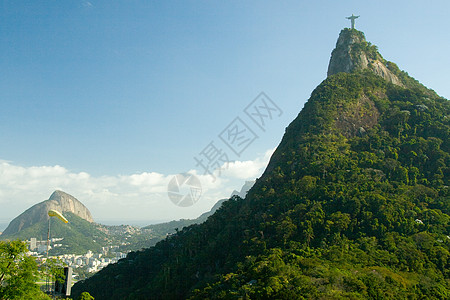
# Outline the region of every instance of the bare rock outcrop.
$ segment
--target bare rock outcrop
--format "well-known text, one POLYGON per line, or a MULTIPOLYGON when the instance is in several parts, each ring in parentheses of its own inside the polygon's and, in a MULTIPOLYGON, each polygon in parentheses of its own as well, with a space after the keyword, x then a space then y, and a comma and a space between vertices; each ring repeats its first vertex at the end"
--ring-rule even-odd
POLYGON ((62 191, 54 191, 49 199, 39 203, 31 207, 14 219, 13 219, 5 230, 2 235, 10 235, 18 232, 39 222, 48 220, 48 212, 50 209, 54 209, 60 212, 70 212, 90 222, 94 222, 91 214, 87 207, 74 197, 62 191))
POLYGON ((363 33, 354 29, 350 29, 346 28, 341 31, 335 48, 332 53, 329 64, 327 75, 330 76, 340 72, 350 73, 363 70, 368 69, 377 75, 382 77, 386 80, 396 85, 403 86, 402 82, 394 73, 390 71, 386 65, 386 60, 377 52, 377 47, 367 42, 363 33))

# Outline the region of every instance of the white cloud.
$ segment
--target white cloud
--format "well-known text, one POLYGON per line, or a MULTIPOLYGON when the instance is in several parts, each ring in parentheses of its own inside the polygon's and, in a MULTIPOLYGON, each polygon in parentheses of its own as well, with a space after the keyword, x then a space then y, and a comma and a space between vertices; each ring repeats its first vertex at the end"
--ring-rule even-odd
POLYGON ((228 168, 227 169, 225 164, 223 167, 225 170, 221 173, 225 177, 231 177, 235 178, 244 179, 254 178, 261 175, 261 169, 266 167, 275 149, 271 149, 266 151, 262 157, 258 157, 254 160, 244 161, 237 161, 229 163, 228 168))
POLYGON ((167 186, 174 174, 162 174, 154 172, 145 172, 131 175, 103 176, 95 177, 85 172, 74 173, 60 165, 23 167, 1 159, 0 161, 0 220, 10 220, 31 206, 48 198, 54 190, 62 190, 74 196, 86 205, 91 211, 96 220, 161 220, 169 220, 183 218, 193 218, 210 209, 218 200, 228 197, 234 189, 240 189, 245 180, 252 180, 261 175, 269 160, 274 150, 270 150, 253 160, 232 162, 228 166, 224 165, 221 173, 215 172, 216 179, 193 170, 188 172, 198 177, 202 185, 202 196, 196 204, 186 208, 178 207, 171 202, 167 195, 167 186))

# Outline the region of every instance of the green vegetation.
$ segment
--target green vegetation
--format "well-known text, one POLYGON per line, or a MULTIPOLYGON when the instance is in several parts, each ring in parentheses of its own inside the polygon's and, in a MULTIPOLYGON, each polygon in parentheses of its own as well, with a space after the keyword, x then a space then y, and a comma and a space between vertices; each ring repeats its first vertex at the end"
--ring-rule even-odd
POLYGON ((418 91, 430 97, 438 97, 436 93, 432 90, 427 88, 421 84, 417 80, 412 77, 409 76, 407 72, 400 70, 398 66, 394 63, 389 61, 384 61, 388 69, 401 80, 404 85, 409 88, 413 90, 418 91))
POLYGON ((195 219, 183 219, 162 223, 155 224, 146 226, 142 228, 142 234, 136 235, 131 236, 126 238, 127 244, 119 247, 119 251, 127 251, 125 250, 136 251, 142 249, 151 247, 168 236, 174 234, 185 227, 196 224, 200 224, 206 221, 208 217, 212 215, 222 204, 226 199, 222 199, 215 204, 210 211, 204 213, 195 219))
POLYGON ((19 241, 4 242, 0 240, 0 299, 10 300, 15 299, 49 299, 45 294, 40 291, 39 287, 36 283, 39 275, 38 271, 38 267, 34 258, 26 256, 27 248, 26 243, 19 241))
POLYGON ((144 229, 148 229, 152 231, 152 236, 156 237, 165 238, 169 234, 175 233, 183 228, 194 224, 198 224, 202 223, 218 209, 219 209, 222 204, 225 200, 222 199, 216 203, 212 209, 208 212, 203 213, 202 215, 195 219, 184 219, 151 225, 141 228, 144 229))
MULTIPOLYGON (((69 223, 65 224, 56 218, 52 218, 51 223, 51 238, 64 238, 61 242, 62 246, 54 248, 49 251, 49 255, 74 254, 84 254, 89 250, 96 252, 100 252, 102 247, 111 245, 115 246, 119 246, 119 251, 126 252, 131 250, 134 251, 153 246, 168 235, 173 234, 187 226, 204 222, 207 218, 214 213, 224 200, 221 200, 214 206, 210 212, 206 212, 196 219, 184 219, 158 224, 150 225, 140 229, 125 225, 119 226, 110 226, 93 223, 87 221, 70 212, 64 212, 63 215, 68 219, 69 223)), ((12 235, 0 235, 0 240, 28 240, 33 237, 43 241, 47 240, 48 222, 42 221, 24 229, 17 233, 12 235)))
MULTIPOLYGON (((96 224, 87 221, 67 211, 64 215, 70 223, 65 224, 58 219, 52 217, 51 224, 51 237, 65 238, 62 242, 63 246, 56 248, 50 250, 50 255, 68 254, 72 253, 77 254, 83 254, 90 250, 95 252, 100 251, 102 246, 106 246, 108 241, 108 236, 98 228, 96 224)), ((1 240, 11 240, 16 239, 27 240, 33 237, 43 240, 47 240, 48 222, 39 222, 22 230, 16 234, 10 236, 1 235, 1 240)))
POLYGON ((448 101, 435 95, 425 88, 404 88, 393 85, 370 73, 339 74, 328 78, 316 88, 301 113, 289 126, 266 171, 244 199, 234 197, 224 203, 221 208, 204 223, 187 227, 149 249, 131 253, 117 264, 109 266, 90 279, 75 286, 73 291, 89 291, 98 299, 145 299, 149 297, 159 299, 304 299, 308 298, 345 299, 448 299, 450 295, 450 199, 448 190, 450 169, 449 121, 450 109, 448 101), (357 128, 350 131, 348 123, 357 128))
POLYGON ((377 46, 373 45, 369 42, 367 42, 364 33, 355 29, 352 29, 346 28, 342 30, 342 34, 343 34, 345 39, 349 39, 350 36, 356 36, 360 42, 352 44, 352 50, 350 54, 356 53, 363 52, 366 54, 367 58, 371 59, 376 60, 376 59, 383 60, 382 56, 379 54, 377 46))
POLYGON ((76 299, 79 300, 94 300, 94 296, 93 298, 88 292, 84 292, 76 299))

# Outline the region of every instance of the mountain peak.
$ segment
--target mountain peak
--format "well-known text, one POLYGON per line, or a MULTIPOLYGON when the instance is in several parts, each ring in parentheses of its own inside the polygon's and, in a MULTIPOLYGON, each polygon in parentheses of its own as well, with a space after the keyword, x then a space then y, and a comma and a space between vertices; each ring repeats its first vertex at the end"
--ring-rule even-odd
POLYGON ((340 33, 335 48, 332 53, 328 68, 327 77, 341 72, 350 73, 366 70, 369 70, 375 74, 396 85, 403 86, 401 81, 388 67, 387 62, 378 51, 377 47, 366 41, 364 33, 355 29, 344 28, 340 33))
POLYGON ((49 199, 34 205, 21 214, 10 222, 10 223, 3 233, 5 235, 14 234, 43 220, 48 220, 48 212, 50 209, 54 209, 60 212, 70 212, 89 222, 94 222, 91 214, 87 207, 74 197, 60 190, 55 190, 52 194, 49 199))
POLYGON ((48 200, 54 200, 60 202, 66 200, 74 200, 78 201, 77 199, 69 194, 66 193, 60 190, 55 190, 51 195, 48 200))

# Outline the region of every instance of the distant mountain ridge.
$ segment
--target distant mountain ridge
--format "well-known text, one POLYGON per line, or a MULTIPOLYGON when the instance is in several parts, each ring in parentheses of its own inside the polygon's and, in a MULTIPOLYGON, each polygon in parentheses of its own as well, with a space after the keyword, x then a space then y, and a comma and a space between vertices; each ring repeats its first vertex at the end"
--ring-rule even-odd
POLYGON ((231 195, 231 197, 235 196, 236 195, 244 199, 245 198, 247 193, 255 183, 255 180, 251 180, 253 181, 246 181, 239 192, 236 190, 233 191, 231 195))
POLYGON ((48 212, 50 209, 54 209, 62 213, 69 212, 91 223, 94 221, 89 209, 74 197, 62 191, 57 190, 53 192, 49 199, 35 205, 28 209, 11 221, 8 226, 2 234, 3 236, 17 234, 22 230, 32 226, 42 221, 48 220, 48 212))
MULTIPOLYGON (((213 215, 222 205, 227 199, 222 199, 217 201, 210 211, 204 213, 198 217, 194 219, 183 219, 171 221, 163 223, 154 224, 143 227, 142 229, 152 230, 154 234, 161 236, 166 236, 164 235, 175 233, 177 229, 181 230, 183 228, 190 225, 203 223, 207 220, 209 216, 213 215)), ((239 192, 235 190, 231 193, 230 197, 237 196, 244 198, 253 185, 254 185, 255 181, 246 181, 239 192)))
MULTIPOLYGON (((219 208, 226 199, 218 200, 210 211, 206 212, 194 219, 184 219, 151 225, 141 228, 128 225, 112 226, 95 223, 87 207, 74 197, 62 191, 55 191, 50 198, 31 207, 11 221, 7 229, 0 236, 0 240, 12 240, 16 239, 27 240, 31 238, 42 240, 47 239, 48 223, 48 211, 53 208, 61 212, 68 219, 69 223, 65 224, 58 219, 52 220, 51 231, 51 237, 63 238, 62 246, 50 250, 50 255, 56 255, 73 253, 82 254, 89 250, 94 251, 100 251, 101 247, 109 245, 119 245, 123 251, 139 249, 152 246, 169 235, 190 225, 203 223, 219 208)), ((254 181, 247 181, 240 192, 234 191, 232 197, 236 192, 244 196, 254 181)))

